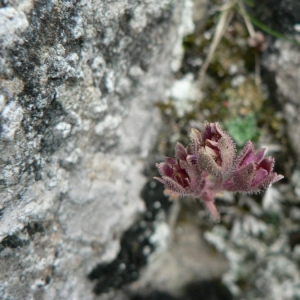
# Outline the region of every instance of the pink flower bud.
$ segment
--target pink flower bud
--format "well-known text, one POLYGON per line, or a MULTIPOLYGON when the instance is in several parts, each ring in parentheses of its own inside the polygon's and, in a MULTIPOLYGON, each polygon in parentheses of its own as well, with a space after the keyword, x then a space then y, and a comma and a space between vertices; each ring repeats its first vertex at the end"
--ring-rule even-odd
POLYGON ((251 141, 247 142, 239 156, 236 159, 235 152, 235 145, 229 135, 221 129, 219 123, 211 123, 205 122, 203 131, 199 132, 196 128, 191 130, 191 142, 186 148, 178 142, 175 149, 176 158, 166 158, 164 162, 156 164, 162 178, 154 177, 158 180, 163 183, 168 190, 173 194, 178 194, 182 196, 192 196, 200 199, 214 217, 219 218, 219 215, 214 203, 214 197, 216 192, 225 191, 248 193, 255 193, 267 189, 269 185, 278 181, 284 177, 273 172, 274 162, 274 158, 270 157, 264 158, 265 148, 255 152, 251 141))
POLYGON ((220 127, 219 123, 211 123, 205 122, 205 127, 203 131, 201 136, 200 149, 200 153, 198 162, 199 168, 206 171, 210 174, 219 177, 225 178, 231 170, 233 165, 233 161, 235 156, 235 146, 232 140, 228 134, 224 131, 220 127))
POLYGON ((223 187, 230 191, 247 192, 259 192, 267 189, 269 185, 283 178, 283 176, 273 172, 274 162, 274 158, 270 157, 263 158, 265 150, 264 148, 256 152, 250 140, 245 145, 241 153, 238 157, 236 161, 235 169, 231 177, 225 183, 224 181, 223 187))
POLYGON ((198 168, 196 162, 197 157, 194 157, 189 150, 185 148, 178 142, 175 149, 176 154, 176 158, 166 158, 165 161, 156 165, 162 177, 161 178, 154 177, 161 182, 170 190, 181 195, 192 195, 196 193, 200 188, 201 184, 201 172, 198 168))

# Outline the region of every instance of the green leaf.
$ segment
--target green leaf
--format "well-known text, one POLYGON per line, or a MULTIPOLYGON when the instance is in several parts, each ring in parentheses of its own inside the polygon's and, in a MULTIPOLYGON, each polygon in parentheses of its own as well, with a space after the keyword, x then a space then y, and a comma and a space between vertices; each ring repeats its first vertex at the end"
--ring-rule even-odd
POLYGON ((259 133, 257 129, 256 120, 253 114, 247 116, 242 118, 240 117, 236 117, 228 120, 224 122, 224 125, 226 129, 236 143, 238 147, 240 147, 244 145, 246 141, 255 139, 258 137, 259 133))
POLYGON ((246 4, 252 7, 254 6, 254 1, 252 0, 243 0, 246 4))

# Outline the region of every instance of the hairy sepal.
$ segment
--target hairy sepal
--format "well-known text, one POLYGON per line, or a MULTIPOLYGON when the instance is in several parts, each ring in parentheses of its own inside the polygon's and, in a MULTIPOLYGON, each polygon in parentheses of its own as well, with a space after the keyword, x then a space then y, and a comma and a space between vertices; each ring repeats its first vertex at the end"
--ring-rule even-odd
POLYGON ((197 129, 193 128, 191 129, 190 140, 191 140, 190 147, 192 154, 197 154, 199 152, 200 148, 203 143, 202 136, 200 132, 197 129))
POLYGON ((184 187, 183 187, 178 183, 172 179, 168 177, 164 176, 163 175, 161 183, 162 182, 163 182, 166 188, 182 196, 187 195, 188 193, 184 187))
POLYGON ((234 144, 230 138, 229 136, 223 136, 219 141, 219 145, 222 162, 222 166, 221 168, 223 177, 226 177, 232 171, 233 165, 234 160, 236 151, 235 148, 234 144))
POLYGON ((222 169, 215 161, 212 156, 207 153, 204 149, 202 149, 198 160, 198 166, 200 170, 205 171, 211 175, 214 176, 218 177, 222 176, 222 169))
POLYGON ((251 191, 251 187, 255 174, 256 169, 254 164, 252 163, 250 163, 240 168, 234 175, 234 180, 233 191, 240 192, 247 192, 251 191))

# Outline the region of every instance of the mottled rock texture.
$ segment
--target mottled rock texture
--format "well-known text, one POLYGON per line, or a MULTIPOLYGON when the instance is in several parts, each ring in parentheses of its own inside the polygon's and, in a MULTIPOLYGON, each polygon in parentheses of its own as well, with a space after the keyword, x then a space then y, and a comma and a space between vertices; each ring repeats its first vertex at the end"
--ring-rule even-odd
MULTIPOLYGON (((267 71, 267 81, 270 87, 271 96, 270 99, 273 103, 274 107, 279 104, 282 112, 287 123, 287 132, 292 148, 298 157, 300 154, 300 77, 300 46, 287 41, 277 40, 274 44, 274 51, 265 56, 265 60, 263 64, 267 71)), ((300 161, 297 157, 298 166, 300 166, 300 161)), ((300 43, 300 34, 298 34, 298 40, 300 43)), ((299 24, 300 22, 300 9, 299 11, 299 24)))
MULTIPOLYGON (((287 134, 293 150, 299 158, 300 152, 300 57, 300 2, 291 0, 266 0, 262 1, 255 1, 254 9, 255 17, 265 25, 290 39, 291 40, 278 39, 268 36, 268 50, 262 55, 263 79, 268 86, 270 94, 269 98, 272 106, 276 107, 282 112, 287 124, 287 134)), ((300 165, 300 160, 298 159, 298 168, 300 165)))
POLYGON ((154 145, 157 134, 161 125, 159 113, 155 108, 155 102, 165 100, 173 78, 173 73, 180 65, 182 37, 191 25, 191 2, 178 0, 150 0, 144 1, 122 0, 70 1, 24 0, 18 1, 0 1, 0 152, 0 240, 0 299, 94 299, 92 285, 87 279, 87 275, 98 262, 112 260, 118 252, 120 236, 132 223, 137 215, 145 209, 140 197, 140 192, 145 181, 142 172, 148 153, 154 145))

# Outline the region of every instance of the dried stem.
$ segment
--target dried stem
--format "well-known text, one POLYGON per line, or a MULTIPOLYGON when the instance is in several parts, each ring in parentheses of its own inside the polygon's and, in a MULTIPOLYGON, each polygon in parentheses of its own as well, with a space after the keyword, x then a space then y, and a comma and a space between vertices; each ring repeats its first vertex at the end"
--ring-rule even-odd
MULTIPOLYGON (((242 16, 244 20, 248 31, 251 38, 254 38, 255 34, 255 30, 246 12, 246 9, 242 0, 239 0, 238 3, 239 8, 242 16)), ((259 86, 261 84, 260 71, 260 58, 259 53, 256 52, 255 55, 255 82, 256 86, 259 86)))
MULTIPOLYGON (((252 39, 255 35, 255 30, 248 15, 247 15, 245 6, 242 0, 229 0, 220 8, 221 16, 216 27, 215 33, 212 42, 210 46, 209 52, 201 68, 199 75, 199 85, 200 89, 201 89, 206 72, 214 54, 234 14, 233 8, 236 3, 245 22, 249 34, 252 39)), ((256 86, 259 86, 261 82, 260 73, 260 58, 259 53, 255 53, 255 82, 256 86)))
POLYGON ((254 37, 255 33, 255 30, 246 12, 246 9, 242 0, 239 0, 238 3, 239 8, 246 25, 247 29, 249 33, 250 37, 254 37))
POLYGON ((234 13, 231 9, 236 2, 236 0, 229 0, 221 9, 222 11, 221 16, 218 22, 215 33, 213 39, 213 40, 210 46, 209 52, 201 68, 199 76, 199 84, 200 88, 201 88, 207 69, 210 63, 214 53, 230 22, 234 14, 234 13))

